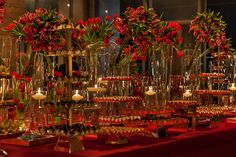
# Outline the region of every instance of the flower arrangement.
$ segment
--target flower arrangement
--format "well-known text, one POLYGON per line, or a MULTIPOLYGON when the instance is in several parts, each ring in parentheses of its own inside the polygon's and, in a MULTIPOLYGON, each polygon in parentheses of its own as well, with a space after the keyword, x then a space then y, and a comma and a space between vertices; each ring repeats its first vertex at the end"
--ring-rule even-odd
POLYGON ((206 11, 202 13, 197 13, 197 14, 191 22, 190 25, 189 32, 193 32, 194 37, 196 37, 196 42, 195 47, 193 52, 193 56, 197 56, 195 54, 197 53, 199 48, 200 48, 201 44, 205 42, 209 48, 207 49, 195 58, 193 57, 187 67, 187 70, 189 70, 193 64, 193 61, 198 59, 205 55, 206 54, 219 47, 221 51, 224 51, 229 53, 235 50, 231 48, 231 46, 230 39, 226 39, 226 25, 225 21, 222 20, 222 16, 220 16, 220 13, 215 13, 210 11, 206 11))
POLYGON ((226 37, 225 38, 226 33, 225 31, 226 27, 226 23, 222 20, 222 16, 218 16, 220 15, 219 13, 215 14, 214 12, 207 11, 202 13, 197 13, 197 14, 191 22, 189 31, 193 31, 193 34, 196 38, 197 45, 198 44, 205 42, 206 42, 210 48, 214 48, 219 46, 225 41, 226 37))
POLYGON ((124 40, 120 39, 116 40, 117 44, 121 44, 121 48, 122 48, 125 56, 125 60, 127 61, 146 60, 148 54, 151 50, 156 49, 160 49, 167 45, 173 47, 178 51, 179 50, 175 47, 182 42, 182 38, 178 36, 178 32, 181 30, 181 26, 178 23, 174 22, 167 23, 167 22, 161 20, 155 12, 153 8, 147 8, 143 6, 140 6, 136 9, 132 8, 128 8, 124 13, 124 17, 122 18, 116 15, 114 18, 114 26, 117 31, 122 35, 124 35, 124 40))
POLYGON ((74 32, 73 34, 73 38, 75 44, 81 48, 81 47, 85 47, 86 45, 95 44, 104 44, 102 43, 108 44, 114 34, 113 22, 111 20, 110 16, 106 16, 105 19, 99 18, 101 17, 90 18, 86 21, 80 20, 77 22, 77 27, 79 30, 78 32, 74 32))
POLYGON ((181 50, 178 50, 177 45, 182 43, 182 38, 179 34, 182 29, 180 24, 176 22, 172 21, 173 22, 164 22, 164 24, 160 30, 159 29, 159 33, 160 35, 156 37, 157 44, 158 43, 159 43, 159 48, 160 46, 163 50, 164 47, 174 48, 175 49, 177 53, 177 57, 181 58, 183 54, 181 50))
POLYGON ((117 15, 114 16, 114 26, 117 31, 122 35, 124 35, 124 37, 123 41, 119 37, 119 39, 115 41, 119 44, 121 44, 121 48, 123 48, 125 56, 129 57, 128 59, 132 61, 135 61, 139 59, 144 60, 146 60, 146 56, 148 51, 156 45, 156 43, 154 39, 159 35, 159 31, 161 28, 163 23, 152 8, 147 9, 146 7, 140 6, 136 9, 130 7, 124 12, 124 16, 122 18, 117 15))
POLYGON ((13 35, 20 38, 22 40, 26 43, 28 43, 32 45, 33 52, 34 51, 49 51, 61 48, 65 45, 65 41, 60 31, 54 31, 54 28, 62 24, 65 20, 64 16, 57 13, 56 10, 48 10, 41 8, 37 8, 34 13, 27 12, 21 17, 17 20, 14 21, 7 26, 8 27, 3 28, 3 30, 8 31, 13 35))

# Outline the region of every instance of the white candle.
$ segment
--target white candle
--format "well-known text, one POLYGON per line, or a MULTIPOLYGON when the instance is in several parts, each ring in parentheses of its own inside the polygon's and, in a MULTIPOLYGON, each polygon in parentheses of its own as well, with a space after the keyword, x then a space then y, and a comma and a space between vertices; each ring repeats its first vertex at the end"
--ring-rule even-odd
POLYGON ((78 90, 76 90, 76 93, 72 96, 72 100, 77 101, 82 100, 84 97, 79 94, 78 95, 78 90))
POLYGON ((145 94, 151 96, 155 94, 157 93, 154 91, 153 92, 153 87, 151 86, 149 86, 149 90, 145 92, 145 94))
POLYGON ((99 88, 97 84, 96 83, 94 87, 89 87, 86 89, 90 92, 105 92, 106 90, 106 88, 100 87, 99 88))
POLYGON ((191 90, 186 90, 186 92, 182 95, 185 97, 191 97, 192 95, 191 91, 190 93, 191 90))
POLYGON ((32 96, 34 98, 32 99, 38 100, 42 100, 46 98, 46 95, 42 94, 40 88, 39 88, 37 92, 37 93, 32 96))
POLYGON ((232 83, 231 87, 229 88, 231 91, 235 91, 236 90, 235 83, 232 83))
POLYGON ((37 94, 41 95, 41 91, 39 87, 38 92, 37 94))
POLYGON ((108 84, 108 81, 106 80, 102 80, 102 78, 99 78, 97 82, 98 83, 106 85, 108 84))

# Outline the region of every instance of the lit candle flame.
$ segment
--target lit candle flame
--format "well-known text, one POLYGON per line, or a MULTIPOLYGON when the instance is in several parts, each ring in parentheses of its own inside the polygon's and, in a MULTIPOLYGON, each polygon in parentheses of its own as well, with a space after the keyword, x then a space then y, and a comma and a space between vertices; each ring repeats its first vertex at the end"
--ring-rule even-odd
POLYGON ((149 86, 149 91, 153 91, 153 87, 151 86, 149 86))
POLYGON ((182 95, 185 97, 191 97, 192 95, 191 90, 186 90, 186 92, 182 95))
POLYGON ((41 94, 41 91, 39 87, 38 92, 37 94, 41 94))
POLYGON ((235 83, 232 83, 230 88, 228 88, 232 91, 235 91, 236 90, 235 83))

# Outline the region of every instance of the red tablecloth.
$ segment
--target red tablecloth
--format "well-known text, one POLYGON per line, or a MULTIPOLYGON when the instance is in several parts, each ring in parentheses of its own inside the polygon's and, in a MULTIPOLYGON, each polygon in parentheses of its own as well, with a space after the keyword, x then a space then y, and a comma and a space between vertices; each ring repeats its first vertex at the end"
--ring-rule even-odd
POLYGON ((170 137, 156 139, 152 138, 138 136, 129 138, 129 143, 124 145, 113 145, 105 144, 105 141, 101 139, 100 140, 96 139, 85 140, 84 143, 86 150, 78 153, 73 154, 61 153, 53 151, 54 144, 50 144, 30 147, 20 147, 0 144, 0 148, 5 149, 8 153, 10 157, 91 157, 100 156, 123 157, 139 157, 143 156, 148 157, 154 156, 163 157, 167 156, 176 157, 203 157, 201 156, 208 157, 215 156, 223 157, 236 156, 236 124, 219 123, 215 123, 211 129, 207 129, 199 131, 193 131, 185 133, 179 134, 170 134, 170 137))

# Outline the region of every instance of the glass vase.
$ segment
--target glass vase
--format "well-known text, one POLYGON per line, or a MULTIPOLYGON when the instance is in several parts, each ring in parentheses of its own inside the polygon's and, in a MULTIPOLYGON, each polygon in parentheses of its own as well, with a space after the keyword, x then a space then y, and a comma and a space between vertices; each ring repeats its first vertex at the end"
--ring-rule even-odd
POLYGON ((160 51, 159 55, 159 59, 157 62, 157 69, 158 69, 156 77, 159 91, 158 94, 158 106, 162 107, 160 108, 165 108, 166 106, 167 101, 171 99, 170 93, 171 85, 172 64, 173 54, 173 48, 170 46, 164 46, 160 51))
POLYGON ((44 86, 44 75, 45 77, 44 72, 45 68, 44 63, 44 53, 42 52, 32 52, 35 53, 34 56, 33 71, 34 69, 33 74, 33 89, 36 90, 39 88, 45 87, 44 86))
MULTIPOLYGON (((201 62, 200 58, 198 58, 201 53, 200 50, 194 51, 194 49, 188 48, 183 50, 183 58, 182 62, 183 72, 183 84, 182 88, 183 94, 183 96, 186 91, 190 91, 192 94, 192 91, 197 90, 200 88, 200 83, 199 85, 200 80, 199 76, 201 69, 201 62)), ((191 97, 191 99, 194 99, 194 97, 191 97)), ((185 99, 184 95, 183 98, 185 99)))
POLYGON ((17 124, 20 131, 26 131, 27 130, 27 126, 26 121, 25 114, 18 114, 16 118, 16 124, 17 124))
POLYGON ((13 77, 12 79, 13 87, 13 96, 15 104, 16 114, 16 119, 18 123, 20 129, 23 130, 25 129, 26 130, 28 125, 25 125, 26 121, 29 121, 30 118, 29 113, 29 109, 31 104, 32 80, 27 77, 24 77, 20 79, 18 78, 13 77))
POLYGON ((92 85, 97 84, 98 79, 104 77, 106 77, 112 74, 113 67, 116 63, 117 58, 119 54, 119 47, 112 43, 108 44, 104 44, 98 43, 100 44, 92 44, 88 45, 86 49, 88 53, 89 57, 90 75, 90 83, 91 81, 92 85))

